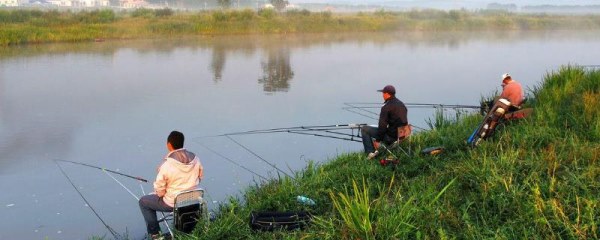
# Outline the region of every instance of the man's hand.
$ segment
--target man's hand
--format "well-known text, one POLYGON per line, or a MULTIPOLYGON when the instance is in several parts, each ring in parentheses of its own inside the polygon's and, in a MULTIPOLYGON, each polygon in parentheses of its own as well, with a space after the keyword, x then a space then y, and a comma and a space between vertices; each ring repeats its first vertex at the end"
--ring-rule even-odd
POLYGON ((379 149, 380 143, 377 141, 373 141, 373 145, 375 149, 375 150, 379 149))

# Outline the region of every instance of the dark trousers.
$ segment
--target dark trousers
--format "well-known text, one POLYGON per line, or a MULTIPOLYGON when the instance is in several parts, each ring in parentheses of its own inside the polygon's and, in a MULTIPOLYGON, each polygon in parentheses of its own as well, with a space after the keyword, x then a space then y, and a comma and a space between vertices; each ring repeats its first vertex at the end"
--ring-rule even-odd
POLYGON ((168 205, 159 197, 155 194, 146 195, 141 197, 139 201, 139 205, 146 224, 148 234, 154 235, 159 233, 160 229, 157 217, 157 211, 164 212, 172 212, 173 208, 168 205))
POLYGON ((362 127, 361 128, 361 133, 363 145, 365 153, 370 153, 375 151, 373 143, 373 136, 377 135, 378 128, 376 127, 368 126, 364 126, 362 127))
MULTIPOLYGON (((364 126, 362 127, 361 128, 361 133, 363 145, 365 153, 370 153, 375 151, 374 145, 373 144, 373 140, 375 136, 376 136, 378 131, 378 127, 368 126, 364 126)), ((391 137, 386 134, 383 139, 383 143, 386 144, 390 144, 394 142, 396 140, 392 137, 391 137)))

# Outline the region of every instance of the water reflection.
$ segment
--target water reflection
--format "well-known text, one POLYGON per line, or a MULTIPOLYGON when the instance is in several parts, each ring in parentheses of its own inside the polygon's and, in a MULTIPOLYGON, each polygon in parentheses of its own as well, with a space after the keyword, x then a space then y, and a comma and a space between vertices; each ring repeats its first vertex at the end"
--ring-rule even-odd
POLYGON ((261 64, 263 72, 263 77, 258 79, 258 83, 263 84, 263 91, 270 93, 282 91, 287 92, 289 88, 289 82, 293 78, 294 74, 290 62, 290 51, 285 48, 280 48, 278 49, 271 49, 267 50, 267 56, 265 60, 261 61, 261 64))
POLYGON ((213 81, 216 83, 220 81, 222 77, 223 71, 225 66, 226 58, 226 48, 222 45, 217 45, 213 48, 212 53, 212 58, 210 66, 210 69, 213 73, 213 77, 214 75, 213 81))

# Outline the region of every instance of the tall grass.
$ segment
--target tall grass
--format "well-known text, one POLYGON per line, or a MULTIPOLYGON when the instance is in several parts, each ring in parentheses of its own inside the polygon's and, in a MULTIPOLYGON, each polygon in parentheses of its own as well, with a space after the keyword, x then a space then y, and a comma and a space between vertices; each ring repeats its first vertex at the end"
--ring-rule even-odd
POLYGON ((497 129, 497 133, 474 150, 466 146, 465 140, 483 118, 477 114, 438 119, 445 124, 438 124, 433 130, 417 134, 403 147, 410 150, 411 155, 402 157, 397 169, 386 168, 358 153, 344 154, 324 164, 309 163, 305 169, 296 173, 294 178, 281 178, 259 183, 244 192, 242 200, 232 199, 217 211, 218 219, 213 222, 201 224, 192 236, 182 236, 181 239, 490 239, 600 239, 600 162, 600 144, 598 140, 599 108, 595 106, 600 90, 600 71, 587 70, 573 66, 566 66, 555 72, 548 73, 543 83, 533 90, 534 100, 529 103, 535 110, 534 115, 528 119, 503 125, 497 129), (252 232, 247 223, 251 210, 260 211, 309 211, 315 216, 309 228, 301 231, 252 232), (422 148, 443 145, 446 151, 436 156, 417 154, 422 148), (317 202, 317 206, 306 206, 296 203, 295 195, 306 195, 317 202))
POLYGON ((368 239, 374 239, 374 235, 372 223, 376 220, 371 209, 374 202, 371 202, 368 188, 363 178, 362 184, 362 188, 359 190, 358 186, 354 180, 352 181, 353 191, 353 197, 347 191, 345 193, 338 193, 330 192, 330 197, 334 206, 346 227, 352 234, 353 238, 368 239))
POLYGON ((474 12, 462 10, 441 11, 437 10, 416 10, 405 12, 376 11, 372 13, 336 14, 329 12, 310 12, 306 10, 295 10, 281 13, 268 9, 255 11, 250 9, 240 10, 223 10, 192 12, 180 12, 169 9, 139 9, 129 12, 117 12, 106 10, 72 12, 68 11, 12 10, 0 10, 0 42, 2 46, 26 43, 83 41, 101 38, 115 39, 168 37, 195 35, 229 34, 298 33, 365 31, 434 31, 533 30, 556 29, 600 29, 600 16, 563 16, 516 14, 501 12, 474 12))

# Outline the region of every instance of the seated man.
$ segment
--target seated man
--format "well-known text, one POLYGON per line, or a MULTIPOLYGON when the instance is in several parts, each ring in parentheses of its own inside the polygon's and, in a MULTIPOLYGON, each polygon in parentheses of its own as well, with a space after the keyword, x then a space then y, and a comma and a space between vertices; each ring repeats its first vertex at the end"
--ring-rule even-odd
POLYGON ((408 125, 407 114, 407 109, 403 102, 395 97, 395 88, 391 85, 387 85, 382 89, 377 91, 381 92, 385 103, 381 109, 378 126, 379 127, 365 126, 361 127, 361 132, 364 150, 368 155, 368 159, 374 158, 378 153, 377 149, 382 141, 387 144, 390 144, 397 140, 398 136, 398 128, 408 125), (376 141, 372 141, 374 137, 376 141))
POLYGON ((524 100, 524 93, 521 84, 514 80, 512 78, 508 73, 502 75, 503 80, 502 83, 503 91, 499 97, 504 98, 510 101, 511 105, 509 109, 507 114, 503 117, 508 120, 515 119, 520 119, 524 118, 532 113, 532 109, 521 109, 521 105, 523 104, 524 100))
POLYGON ((511 106, 518 108, 520 107, 524 99, 524 94, 523 89, 520 83, 512 79, 512 77, 507 73, 506 73, 502 75, 502 82, 501 86, 503 87, 503 90, 500 96, 500 98, 504 98, 510 101, 511 102, 511 106))
POLYGON ((160 227, 158 222, 156 211, 167 212, 173 211, 174 201, 176 194, 182 191, 196 189, 203 176, 203 168, 197 156, 183 148, 184 142, 184 137, 183 133, 176 131, 172 131, 168 137, 166 146, 169 151, 158 169, 158 173, 154 185, 154 193, 143 196, 139 201, 139 205, 145 221, 148 233, 152 239, 160 239, 160 227))
MULTIPOLYGON (((490 101, 482 103, 481 114, 485 116, 485 112, 486 112, 494 106, 498 100, 502 98, 506 99, 510 102, 510 106, 507 113, 511 113, 516 111, 520 109, 521 105, 524 101, 524 93, 521 84, 513 79, 508 73, 502 75, 502 85, 503 90, 501 94, 490 101)), ((506 119, 520 118, 525 117, 525 114, 518 114, 507 114, 506 119)))

